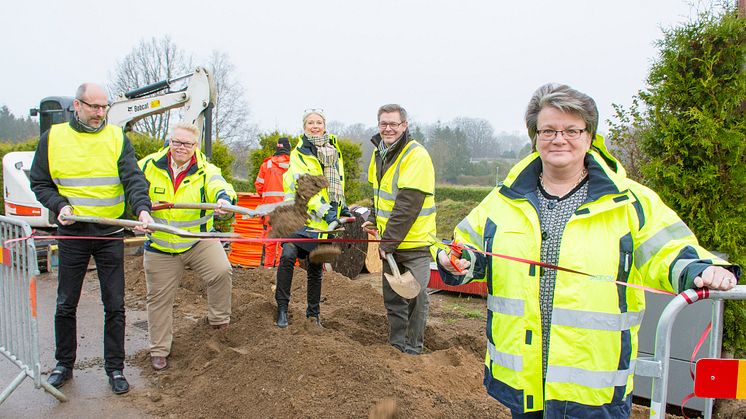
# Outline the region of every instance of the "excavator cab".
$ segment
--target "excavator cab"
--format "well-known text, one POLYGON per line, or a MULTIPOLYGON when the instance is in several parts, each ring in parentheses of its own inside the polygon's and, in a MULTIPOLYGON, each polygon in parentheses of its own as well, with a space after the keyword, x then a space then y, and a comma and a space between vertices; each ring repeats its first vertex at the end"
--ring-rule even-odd
POLYGON ((50 129, 51 125, 66 122, 72 119, 74 114, 73 101, 72 97, 51 96, 41 100, 39 108, 33 108, 29 111, 31 116, 39 116, 40 126, 40 135, 50 129))

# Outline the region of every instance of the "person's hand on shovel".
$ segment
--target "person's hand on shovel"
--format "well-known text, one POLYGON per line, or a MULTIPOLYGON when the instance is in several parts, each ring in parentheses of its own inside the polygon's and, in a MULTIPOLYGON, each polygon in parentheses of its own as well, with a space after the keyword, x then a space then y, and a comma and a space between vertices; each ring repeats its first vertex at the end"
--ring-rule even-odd
POLYGON ((232 204, 228 201, 224 199, 218 199, 217 202, 217 207, 214 211, 218 216, 222 216, 226 215, 230 212, 226 210, 221 209, 224 206, 228 206, 232 204))
POLYGON ((72 206, 70 205, 65 205, 64 207, 60 209, 57 219, 58 221, 61 225, 70 225, 74 223, 76 221, 72 220, 68 220, 65 218, 74 215, 74 210, 72 206))
MULTIPOLYGON (((368 234, 375 237, 376 240, 380 240, 376 226, 370 221, 365 221, 361 226, 362 230, 368 234)), ((381 260, 386 260, 386 254, 379 246, 379 256, 381 260)))
POLYGON ((148 233, 153 232, 148 229, 149 224, 154 223, 153 219, 149 212, 143 209, 140 213, 138 218, 141 223, 141 225, 133 228, 137 231, 144 233, 148 233))

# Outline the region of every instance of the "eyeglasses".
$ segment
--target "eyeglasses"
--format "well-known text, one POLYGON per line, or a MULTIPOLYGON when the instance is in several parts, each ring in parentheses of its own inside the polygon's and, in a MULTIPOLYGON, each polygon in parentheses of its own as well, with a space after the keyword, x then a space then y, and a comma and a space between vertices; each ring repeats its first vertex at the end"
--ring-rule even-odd
POLYGON ((379 122, 378 127, 385 130, 388 127, 395 129, 399 128, 400 126, 406 122, 407 121, 404 121, 400 122, 379 122))
POLYGON ((186 142, 172 139, 170 142, 172 146, 172 147, 176 147, 191 148, 197 143, 195 142, 186 142))
POLYGON ((108 104, 105 105, 91 104, 87 102, 82 99, 78 98, 77 100, 80 102, 84 104, 93 110, 96 111, 102 110, 102 111, 106 112, 110 109, 110 105, 108 104))
POLYGON ((321 108, 309 108, 304 110, 304 114, 311 113, 317 113, 324 114, 324 110, 321 108))
POLYGON ((557 134, 561 133, 564 139, 569 140, 575 140, 579 138, 583 132, 587 132, 587 129, 572 129, 560 130, 545 129, 541 130, 537 130, 537 135, 540 140, 547 141, 551 141, 556 138, 557 134))

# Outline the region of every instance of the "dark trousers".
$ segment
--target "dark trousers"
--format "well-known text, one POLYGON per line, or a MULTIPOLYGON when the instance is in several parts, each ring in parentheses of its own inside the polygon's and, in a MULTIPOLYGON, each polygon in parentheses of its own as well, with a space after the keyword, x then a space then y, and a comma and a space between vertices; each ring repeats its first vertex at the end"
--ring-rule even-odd
MULTIPOLYGON (((108 374, 115 370, 123 370, 124 366, 125 309, 124 304, 124 245, 122 240, 63 240, 59 241, 59 268, 56 313, 55 317, 56 359, 58 364, 72 369, 76 360, 77 338, 76 313, 90 257, 93 256, 96 264, 105 316, 104 325, 104 350, 105 370, 108 374)), ((122 237, 121 234, 112 237, 122 237)))
MULTIPOLYGON (((297 258, 303 259, 308 257, 309 251, 298 247, 292 243, 285 243, 282 248, 282 252, 277 273, 277 283, 275 297, 279 308, 287 308, 289 304, 295 262, 297 258)), ((306 317, 314 316, 318 317, 320 312, 320 306, 322 271, 322 264, 313 264, 309 259, 307 273, 307 304, 306 317)))

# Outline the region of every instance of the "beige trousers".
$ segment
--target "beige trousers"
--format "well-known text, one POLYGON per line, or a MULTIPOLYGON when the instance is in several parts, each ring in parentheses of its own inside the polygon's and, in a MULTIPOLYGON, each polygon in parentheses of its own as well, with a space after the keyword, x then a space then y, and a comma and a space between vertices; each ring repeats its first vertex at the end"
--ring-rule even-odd
POLYGON ((169 356, 173 338, 173 303, 176 291, 186 268, 191 267, 207 284, 208 320, 211 326, 230 323, 231 305, 232 269, 222 245, 219 241, 208 240, 199 242, 188 251, 180 254, 166 254, 149 251, 144 252, 144 266, 147 288, 146 298, 151 356, 169 356))

